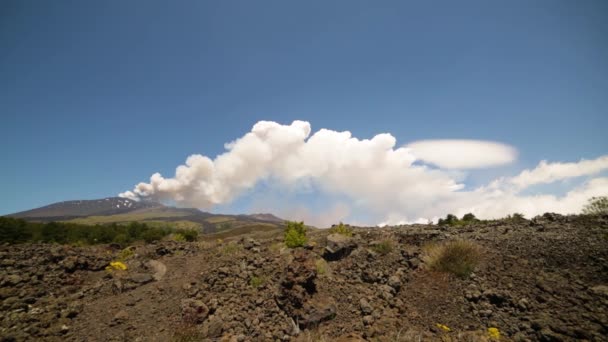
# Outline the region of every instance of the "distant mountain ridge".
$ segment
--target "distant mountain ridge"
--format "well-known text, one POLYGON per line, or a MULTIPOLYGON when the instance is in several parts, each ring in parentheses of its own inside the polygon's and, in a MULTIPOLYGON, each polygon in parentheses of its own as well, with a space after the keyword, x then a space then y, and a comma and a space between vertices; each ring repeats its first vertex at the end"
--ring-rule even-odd
POLYGON ((121 224, 135 221, 147 223, 153 225, 171 225, 183 228, 200 228, 203 233, 212 233, 250 225, 280 226, 284 220, 268 213, 245 215, 229 215, 208 213, 194 208, 179 208, 167 206, 160 203, 148 201, 136 201, 129 199, 117 197, 111 197, 102 199, 86 200, 75 200, 59 202, 45 206, 8 215, 6 216, 33 221, 63 221, 87 224, 105 224, 116 223, 121 224))
POLYGON ((109 197, 109 198, 89 200, 75 200, 58 202, 49 205, 20 212, 8 215, 6 216, 28 219, 35 219, 70 218, 83 217, 97 215, 109 215, 122 214, 141 209, 150 208, 163 207, 164 205, 154 202, 138 201, 117 197, 109 197))

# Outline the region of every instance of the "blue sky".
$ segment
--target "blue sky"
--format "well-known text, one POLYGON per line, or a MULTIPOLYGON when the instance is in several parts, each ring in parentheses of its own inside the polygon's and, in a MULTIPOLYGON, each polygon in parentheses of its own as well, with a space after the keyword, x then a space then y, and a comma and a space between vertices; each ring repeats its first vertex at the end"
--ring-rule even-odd
MULTIPOLYGON (((261 119, 287 124, 298 119, 310 122, 313 132, 319 129, 347 130, 360 139, 388 131, 396 138, 398 146, 422 139, 473 139, 498 141, 515 147, 519 153, 517 160, 509 165, 473 172, 469 177, 471 186, 482 184, 500 175, 513 176, 525 168, 533 168, 542 159, 558 162, 597 158, 608 151, 608 3, 604 1, 435 1, 429 2, 311 1, 301 2, 271 1, 163 1, 6 1, 0 5, 0 108, 1 122, 0 215, 63 200, 112 196, 129 189, 155 172, 170 176, 189 154, 198 153, 212 157, 224 151, 224 144, 244 135, 261 119)), ((215 209, 234 212, 250 210, 253 190, 234 202, 215 209)), ((313 195, 303 194, 301 201, 311 207, 320 206, 313 195)))

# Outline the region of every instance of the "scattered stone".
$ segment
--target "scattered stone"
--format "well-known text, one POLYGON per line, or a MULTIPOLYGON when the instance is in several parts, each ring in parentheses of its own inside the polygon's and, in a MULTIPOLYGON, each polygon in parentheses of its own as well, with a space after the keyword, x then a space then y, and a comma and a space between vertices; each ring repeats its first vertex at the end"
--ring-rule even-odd
POLYGON ((110 326, 114 326, 117 325, 122 324, 128 320, 129 318, 129 313, 124 310, 122 310, 115 314, 115 315, 110 323, 110 326))
POLYGON ((373 308, 365 298, 361 298, 359 303, 361 312, 365 315, 369 315, 373 312, 373 308))
POLYGON ((207 317, 209 313, 209 309, 201 300, 193 299, 183 299, 181 303, 182 321, 193 324, 202 323, 207 317))

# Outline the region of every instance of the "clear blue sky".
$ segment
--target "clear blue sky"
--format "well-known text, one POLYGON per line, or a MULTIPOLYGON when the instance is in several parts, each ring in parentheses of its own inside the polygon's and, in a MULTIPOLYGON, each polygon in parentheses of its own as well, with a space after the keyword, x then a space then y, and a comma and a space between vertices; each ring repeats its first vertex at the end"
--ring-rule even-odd
POLYGON ((515 146, 520 152, 518 167, 533 167, 539 160, 570 161, 596 157, 608 151, 608 1, 601 1, 235 1, 49 1, 7 0, 0 2, 0 157, 0 215, 63 200, 113 196, 148 178, 155 170, 170 176, 189 154, 198 153, 214 156, 223 151, 223 144, 246 133, 257 120, 272 120, 286 124, 295 119, 310 120, 314 131, 320 128, 351 131, 356 136, 364 138, 390 131, 401 145, 419 139, 448 138, 491 139, 515 146))

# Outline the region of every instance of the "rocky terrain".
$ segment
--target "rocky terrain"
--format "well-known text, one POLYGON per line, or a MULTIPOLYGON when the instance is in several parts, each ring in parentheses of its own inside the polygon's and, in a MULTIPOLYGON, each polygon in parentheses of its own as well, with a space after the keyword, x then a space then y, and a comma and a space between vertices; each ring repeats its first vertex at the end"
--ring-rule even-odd
POLYGON ((419 225, 381 228, 356 228, 352 237, 332 234, 327 229, 308 232, 309 242, 304 248, 286 249, 282 235, 274 231, 219 238, 213 237, 194 242, 163 241, 156 244, 138 244, 128 247, 113 245, 78 247, 54 245, 4 245, 0 247, 0 341, 420 341, 568 341, 572 340, 607 341, 608 332, 608 217, 546 215, 529 220, 508 220, 472 224, 461 227, 419 225), (429 271, 424 258, 426 244, 457 239, 473 241, 482 249, 480 263, 470 277, 460 278, 448 273, 429 271))

